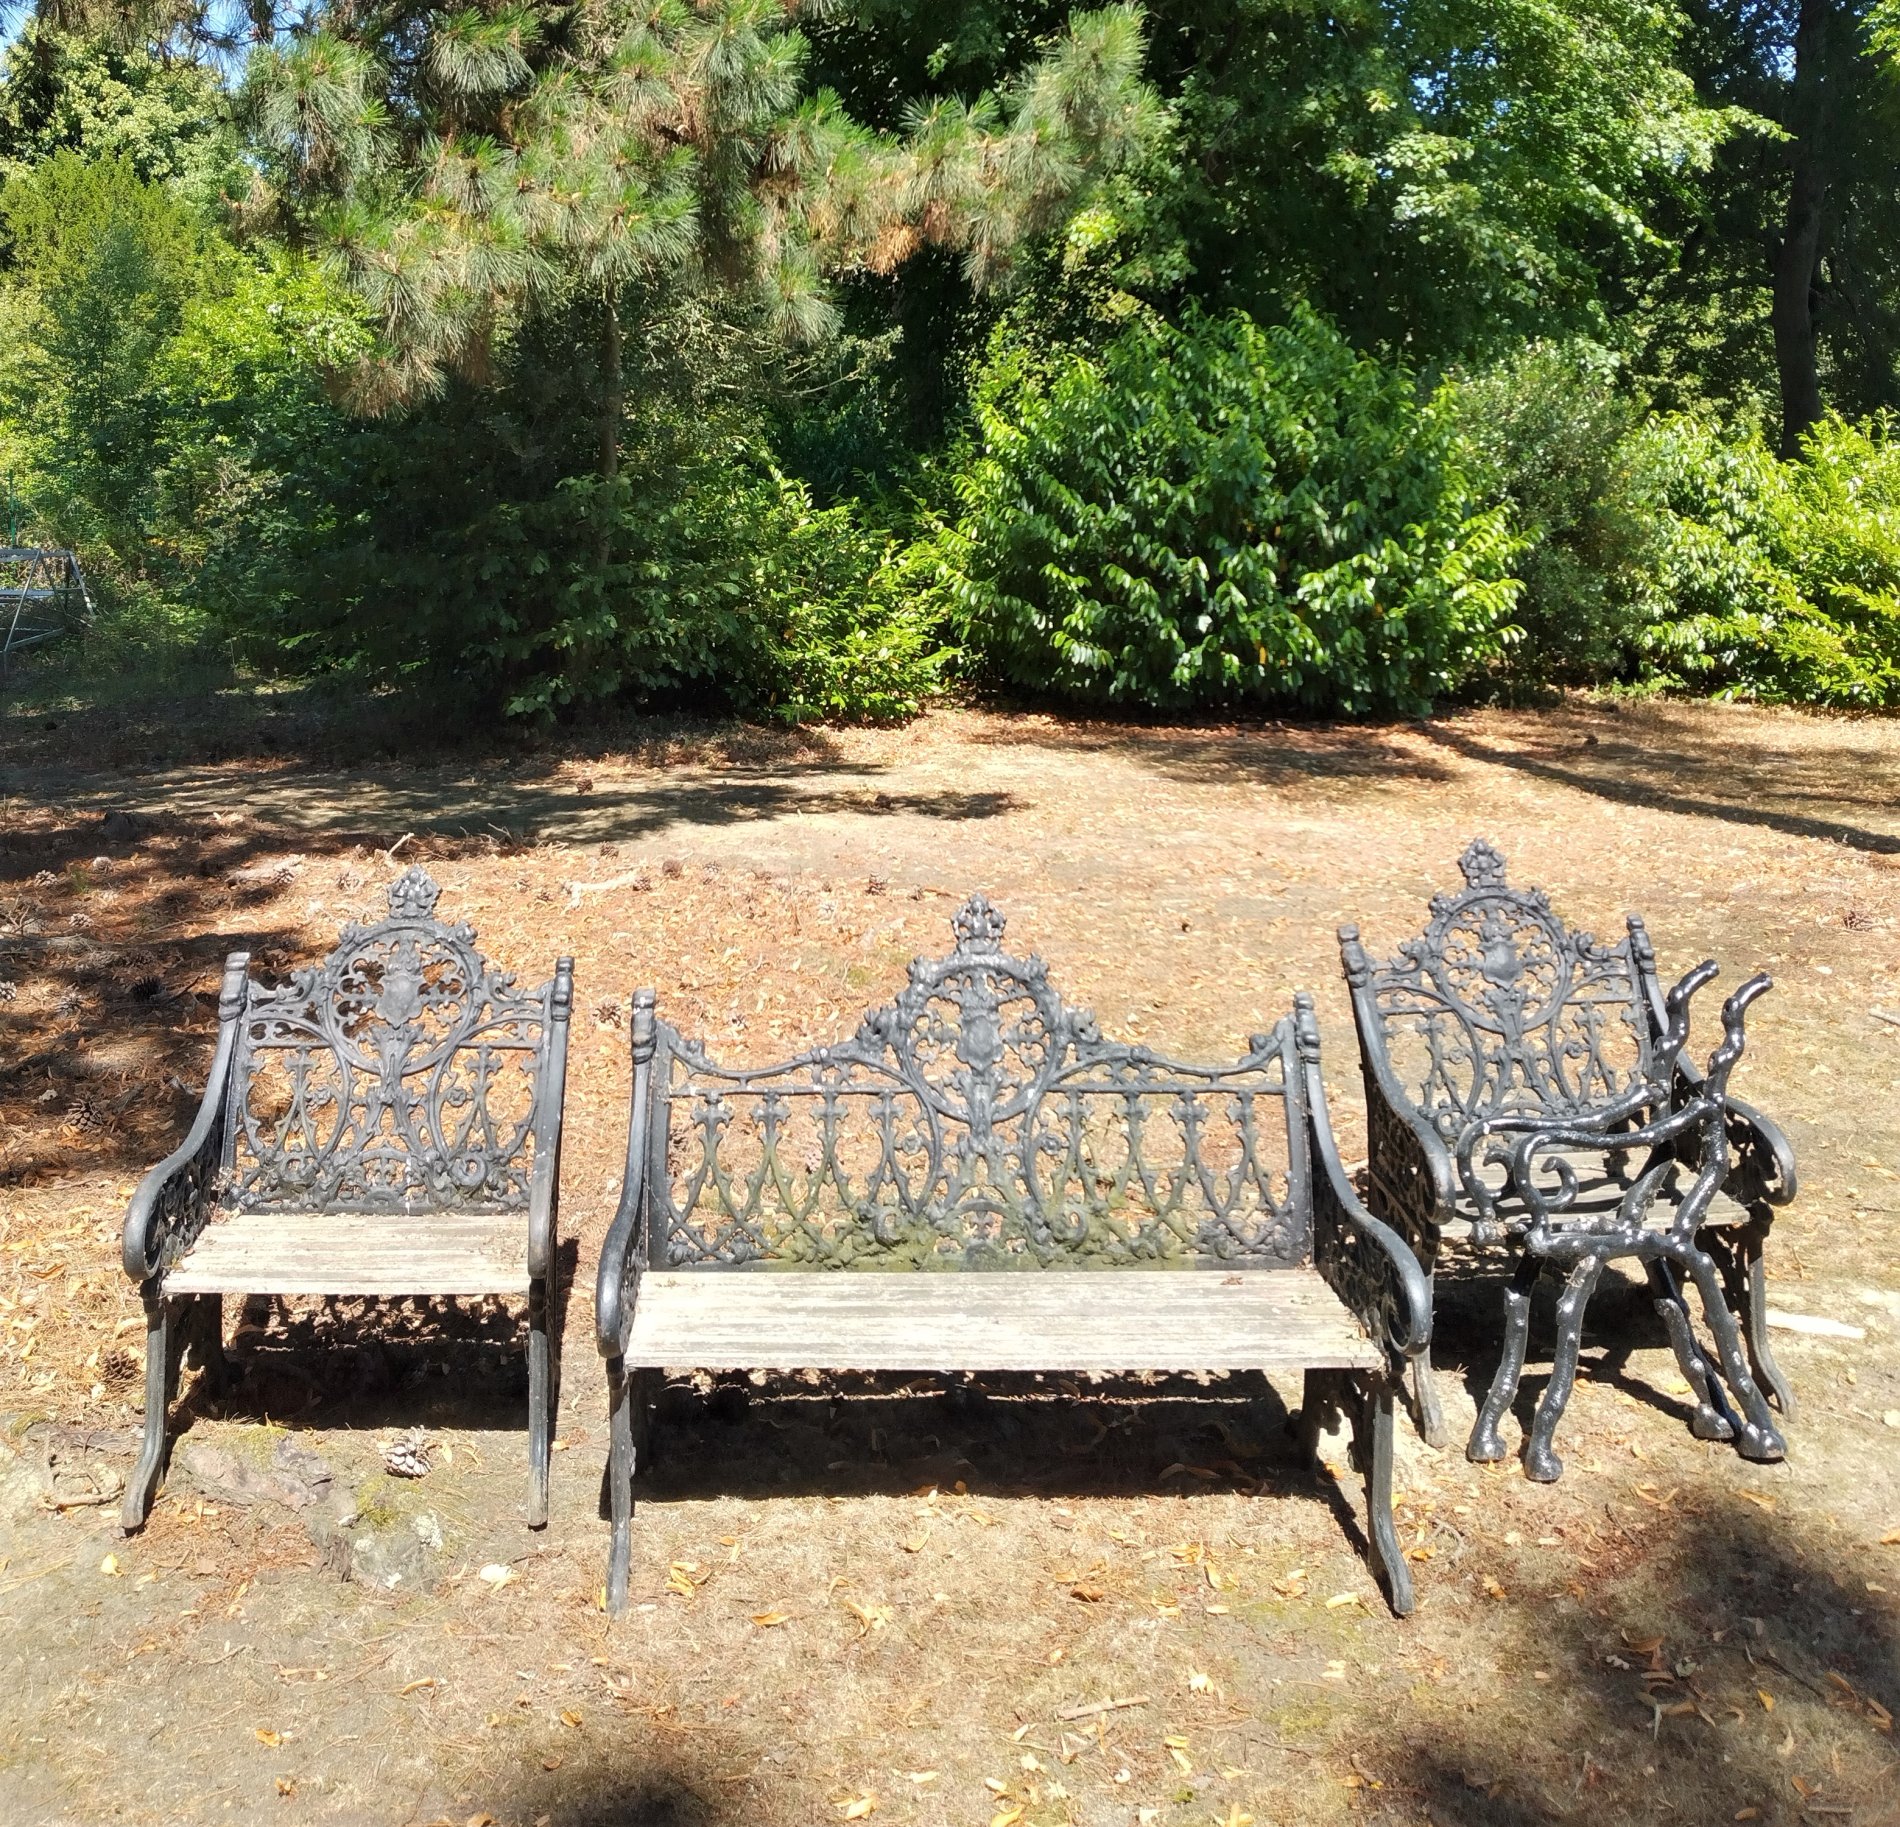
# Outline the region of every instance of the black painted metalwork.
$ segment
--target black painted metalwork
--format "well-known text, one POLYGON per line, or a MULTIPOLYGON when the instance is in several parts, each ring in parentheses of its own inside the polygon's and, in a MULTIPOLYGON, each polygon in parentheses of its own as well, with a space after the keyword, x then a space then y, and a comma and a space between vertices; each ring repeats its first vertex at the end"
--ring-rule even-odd
MULTIPOLYGON (((600 1261, 595 1313, 610 1386, 611 1605, 624 1603, 630 1547, 631 1485, 646 1399, 622 1357, 646 1269, 732 1271, 768 1265, 805 1270, 1033 1271, 1043 1266, 1279 1269, 1312 1262, 1388 1356, 1390 1382, 1428 1341, 1429 1294, 1415 1258, 1398 1235, 1365 1211, 1342 1168, 1326 1116, 1310 997, 1228 1066, 1194 1065, 1104 1038, 1091 1015, 1063 1003, 1040 960, 1003 950, 1004 916, 977 894, 953 917, 954 950, 915 962, 896 1001, 868 1013, 852 1039, 764 1067, 726 1067, 656 1016, 653 992, 638 991, 632 1005, 633 1087, 624 1191, 600 1261)), ((1409 1576, 1392 1534, 1388 1499, 1372 1541, 1396 1609, 1410 1609, 1409 1576)), ((1370 1395, 1352 1412, 1370 1438, 1391 1410, 1370 1395)))
MULTIPOLYGON (((1686 1203, 1711 1155, 1700 1139, 1711 1105, 1707 1081, 1689 1060, 1656 977, 1654 949, 1641 918, 1629 916, 1625 938, 1611 945, 1565 926, 1540 890, 1510 887, 1501 853, 1477 838, 1460 859, 1464 890, 1435 896, 1427 928, 1384 965, 1369 958, 1353 925, 1339 928, 1342 960, 1353 1000, 1367 1097, 1370 1204, 1404 1234, 1430 1277, 1448 1225, 1467 1224, 1475 1243, 1503 1243, 1521 1256, 1507 1310, 1507 1331, 1544 1258, 1529 1246, 1534 1216, 1510 1167, 1518 1138, 1561 1129, 1589 1133, 1602 1164, 1585 1202, 1598 1211, 1615 1208, 1655 1125, 1681 1122, 1666 1133, 1675 1161, 1694 1177, 1686 1193, 1675 1176, 1654 1177, 1645 1210, 1686 1203)), ((1794 1398, 1767 1345, 1762 1257, 1774 1207, 1794 1197, 1793 1153, 1775 1125, 1727 1093, 1725 1068, 1720 1088, 1723 1175, 1691 1209, 1706 1256, 1741 1313, 1755 1380, 1772 1392, 1784 1418, 1793 1416, 1794 1398), (1746 1222, 1727 1226, 1704 1222, 1717 1191, 1744 1212, 1746 1222)), ((1445 1426, 1427 1354, 1413 1362, 1420 1428, 1433 1445, 1444 1445, 1445 1426)), ((1526 1459, 1536 1476, 1553 1461, 1547 1430, 1526 1459)), ((1495 1457, 1482 1420, 1468 1450, 1473 1458, 1495 1457)), ((1670 996, 1686 998, 1704 978, 1693 972, 1670 996)), ((1559 1313, 1580 1323, 1587 1292, 1559 1313)))
POLYGON ((125 1527, 142 1524, 163 1465, 166 1415, 175 1391, 179 1301, 164 1294, 165 1277, 220 1212, 385 1213, 393 1224, 446 1211, 520 1212, 528 1231, 531 1413, 531 1520, 545 1522, 553 1365, 547 1330, 547 1293, 558 1214, 561 1115, 573 962, 562 958, 550 983, 525 993, 481 959, 470 926, 435 919, 439 889, 423 870, 412 866, 388 890, 388 916, 374 925, 346 925, 332 954, 275 988, 252 983, 245 952, 227 958, 220 998, 220 1031, 204 1101, 183 1146, 144 1178, 128 1209, 122 1246, 125 1272, 142 1286, 149 1325, 145 1448, 124 1500, 125 1527))

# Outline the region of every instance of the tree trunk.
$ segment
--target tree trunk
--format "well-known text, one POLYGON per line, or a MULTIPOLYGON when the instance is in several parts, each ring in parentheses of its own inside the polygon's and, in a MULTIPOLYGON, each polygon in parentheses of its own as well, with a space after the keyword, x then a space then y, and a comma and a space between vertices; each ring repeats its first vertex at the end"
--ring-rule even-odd
POLYGON ((1777 256, 1773 278, 1772 324, 1782 403, 1781 455, 1797 456, 1803 435, 1823 416, 1815 341, 1815 284, 1821 251, 1824 209, 1828 188, 1827 150, 1834 100, 1827 66, 1836 0, 1801 0, 1794 44, 1794 71, 1788 127, 1794 136, 1791 177, 1783 240, 1777 256))
POLYGON ((602 571, 612 560, 615 511, 614 497, 619 468, 619 440, 624 399, 621 329, 616 298, 610 286, 605 296, 605 316, 602 352, 602 392, 600 409, 598 474, 603 484, 597 560, 602 571))

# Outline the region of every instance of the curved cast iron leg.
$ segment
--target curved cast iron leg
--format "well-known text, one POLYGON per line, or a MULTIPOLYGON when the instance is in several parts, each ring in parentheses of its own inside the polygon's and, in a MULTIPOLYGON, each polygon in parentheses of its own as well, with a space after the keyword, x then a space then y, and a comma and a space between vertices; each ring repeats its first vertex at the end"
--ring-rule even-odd
POLYGON ((530 1285, 528 1338, 530 1486, 526 1519, 531 1528, 545 1528, 548 1519, 550 1462, 553 1422, 553 1379, 548 1324, 548 1291, 546 1281, 538 1280, 530 1285))
POLYGON ((147 1347, 144 1436, 140 1455, 127 1484, 122 1503, 121 1525, 128 1533, 141 1527, 145 1521, 162 1472, 165 1456, 168 1413, 177 1378, 176 1303, 166 1299, 155 1287, 147 1287, 144 1297, 147 1347))
POLYGON ((1785 1443, 1775 1426, 1763 1392, 1753 1378, 1743 1350, 1738 1324, 1726 1301, 1713 1260, 1701 1249, 1689 1246, 1685 1262, 1696 1282, 1707 1322, 1716 1340, 1725 1380, 1741 1408, 1744 1418, 1735 1441, 1744 1458, 1768 1463, 1785 1458, 1785 1443))
POLYGON ((1685 1302, 1668 1263, 1652 1259, 1645 1267, 1655 1308, 1665 1326, 1681 1372, 1691 1388, 1696 1406, 1690 1427, 1696 1439, 1731 1441, 1735 1434, 1735 1418, 1729 1410, 1717 1370, 1711 1366, 1695 1338, 1685 1302))
POLYGON ((656 1372, 636 1369, 630 1372, 620 1358, 608 1360, 610 1443, 609 1474, 612 1533, 607 1589, 607 1610, 615 1615, 625 1610, 628 1595, 633 1507, 633 1478, 648 1450, 649 1424, 647 1411, 656 1372))
POLYGON ((1746 1336, 1748 1351, 1758 1381, 1765 1386, 1786 1422, 1796 1419, 1797 1407, 1793 1389, 1776 1361, 1771 1348, 1766 1317, 1765 1254, 1768 1224, 1765 1220, 1752 1224, 1737 1242, 1737 1275, 1742 1284, 1743 1299, 1738 1303, 1746 1316, 1746 1336))
POLYGON ((1572 1270, 1557 1305, 1557 1334, 1550 1379, 1538 1404, 1523 1457, 1527 1476, 1537 1482, 1554 1482, 1562 1475, 1562 1460, 1554 1451, 1554 1435, 1572 1393, 1580 1348, 1583 1317, 1602 1272, 1603 1258, 1592 1255, 1583 1257, 1572 1270))
POLYGON ((1508 1455, 1499 1431, 1499 1423, 1514 1401, 1522 1371, 1526 1351, 1532 1294, 1542 1266, 1537 1257, 1521 1256, 1505 1295, 1505 1330, 1501 1359, 1467 1447, 1467 1459, 1477 1463, 1499 1462, 1508 1455))
POLYGON ((1355 1399, 1349 1403, 1368 1508, 1370 1556, 1375 1576, 1381 1579, 1394 1614, 1403 1618, 1413 1612, 1415 1601, 1409 1569, 1398 1540, 1392 1507, 1392 1485, 1396 1389, 1394 1381, 1385 1375, 1356 1378, 1355 1399))

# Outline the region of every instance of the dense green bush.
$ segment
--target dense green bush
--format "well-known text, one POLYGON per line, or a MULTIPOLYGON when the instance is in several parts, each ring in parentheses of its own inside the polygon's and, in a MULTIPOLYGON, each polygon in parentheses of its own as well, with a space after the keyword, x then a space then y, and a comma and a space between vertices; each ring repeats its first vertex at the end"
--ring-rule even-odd
POLYGON ((1633 438, 1637 490, 1653 517, 1653 558, 1646 584, 1650 621, 1642 647, 1661 679, 1783 701, 1875 708, 1900 703, 1900 451, 1885 420, 1853 425, 1827 418, 1809 435, 1798 461, 1779 462, 1758 439, 1728 440, 1706 425, 1681 417, 1657 419, 1633 438))
POLYGON ((1590 344, 1535 344, 1488 370, 1458 382, 1450 396, 1474 456, 1472 475, 1485 500, 1504 506, 1525 544, 1515 563, 1523 586, 1513 618, 1521 632, 1500 663, 1510 682, 1535 686, 1600 684, 1632 676, 1654 609, 1647 583, 1654 560, 1653 515, 1637 490, 1632 438, 1644 418, 1604 352, 1590 344))
POLYGON ((941 583, 969 643, 1007 681, 1085 701, 1171 709, 1256 703, 1350 712, 1422 708, 1500 652, 1517 584, 1508 572, 1514 543, 1502 510, 1479 511, 1464 476, 1465 453, 1448 411, 1421 398, 1410 373, 1357 356, 1331 327, 1306 310, 1270 328, 1239 314, 1215 319, 1190 310, 1179 329, 1146 321, 1123 332, 1096 360, 1076 352, 1038 361, 1000 339, 976 391, 977 446, 956 482, 961 514, 936 540, 941 583))

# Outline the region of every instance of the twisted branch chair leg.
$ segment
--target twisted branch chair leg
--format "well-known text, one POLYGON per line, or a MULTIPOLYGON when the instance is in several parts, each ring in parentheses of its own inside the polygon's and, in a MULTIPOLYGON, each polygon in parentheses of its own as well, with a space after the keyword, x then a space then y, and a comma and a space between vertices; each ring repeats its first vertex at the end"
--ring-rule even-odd
POLYGON ((1537 1482, 1553 1482, 1560 1477, 1564 1465, 1554 1449, 1554 1436, 1574 1387, 1584 1316, 1603 1269, 1603 1257, 1587 1254, 1573 1266, 1557 1306, 1557 1334, 1550 1379, 1538 1404, 1523 1458, 1527 1476, 1537 1482))
POLYGON ((1707 1322, 1716 1339, 1725 1381, 1741 1408, 1744 1419, 1736 1437, 1737 1448, 1745 1458, 1772 1463, 1785 1457, 1785 1443, 1775 1426, 1765 1396, 1754 1379, 1745 1356, 1737 1322, 1726 1301, 1714 1261, 1704 1251, 1691 1245, 1685 1251, 1686 1265, 1697 1284, 1707 1322))
POLYGON ((1652 1259, 1645 1268, 1655 1308, 1664 1324, 1681 1371, 1692 1390, 1696 1409, 1690 1426, 1695 1438, 1716 1441, 1733 1440, 1738 1422, 1728 1404, 1718 1370, 1708 1360, 1695 1337, 1684 1297, 1667 1262, 1652 1259))
POLYGON ((1467 1447, 1467 1458, 1477 1464, 1503 1460, 1508 1454, 1498 1426, 1516 1397, 1526 1352, 1532 1295, 1542 1267, 1539 1260, 1526 1254, 1520 1258, 1505 1296, 1505 1329, 1501 1359, 1467 1447))

